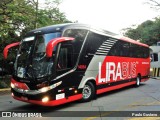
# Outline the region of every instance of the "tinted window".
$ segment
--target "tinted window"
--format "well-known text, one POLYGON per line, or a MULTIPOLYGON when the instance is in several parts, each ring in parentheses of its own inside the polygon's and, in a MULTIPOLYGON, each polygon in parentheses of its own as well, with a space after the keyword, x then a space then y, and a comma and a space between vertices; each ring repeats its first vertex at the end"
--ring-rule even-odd
POLYGON ((59 70, 65 70, 73 67, 73 61, 72 63, 73 57, 73 50, 72 45, 70 45, 62 44, 60 50, 58 59, 57 68, 59 70))
POLYGON ((122 41, 119 43, 119 48, 120 56, 125 57, 129 57, 129 51, 130 43, 129 43, 122 41))
POLYGON ((103 42, 107 40, 106 36, 104 36, 91 32, 90 32, 87 38, 87 45, 88 43, 87 48, 87 53, 93 54, 94 55, 99 47, 103 44, 103 42))
POLYGON ((108 55, 111 56, 116 56, 129 57, 129 51, 130 43, 122 41, 117 41, 113 46, 109 52, 108 55))
POLYGON ((141 58, 148 58, 149 56, 149 48, 141 46, 134 44, 131 43, 130 46, 130 57, 141 58))
POLYGON ((84 41, 86 37, 88 30, 80 29, 69 29, 65 31, 63 35, 65 37, 72 37, 76 39, 72 42, 73 50, 73 61, 72 61, 74 65, 76 65, 78 58, 79 54, 80 56, 80 51, 82 47, 84 41))
POLYGON ((73 45, 76 46, 74 50, 76 54, 77 52, 79 55, 79 52, 82 46, 82 44, 86 36, 88 30, 78 29, 69 29, 65 31, 63 35, 65 37, 71 37, 75 38, 73 45))
POLYGON ((116 42, 111 49, 108 54, 110 56, 118 56, 125 57, 140 58, 148 58, 149 56, 149 48, 137 45, 138 44, 133 44, 128 42, 122 41, 120 41, 120 40, 116 42))
POLYGON ((45 40, 45 45, 47 45, 49 41, 53 39, 61 36, 61 33, 59 32, 56 32, 54 33, 45 34, 44 36, 45 40))

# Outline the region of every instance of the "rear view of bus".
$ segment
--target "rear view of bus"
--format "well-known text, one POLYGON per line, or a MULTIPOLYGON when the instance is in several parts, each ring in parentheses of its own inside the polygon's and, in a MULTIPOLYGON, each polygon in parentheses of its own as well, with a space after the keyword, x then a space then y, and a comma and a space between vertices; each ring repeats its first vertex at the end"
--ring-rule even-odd
POLYGON ((93 28, 89 25, 77 24, 60 24, 37 29, 29 32, 24 38, 21 42, 8 45, 4 50, 4 58, 7 59, 8 51, 10 47, 19 46, 19 49, 16 58, 14 62, 14 72, 11 79, 11 89, 13 98, 17 100, 40 105, 47 106, 54 106, 77 100, 88 101, 94 98, 96 94, 99 94, 108 91, 121 88, 126 86, 135 84, 139 86, 141 82, 148 80, 150 67, 149 49, 147 45, 137 42, 128 38, 119 38, 116 34, 100 29, 93 28))

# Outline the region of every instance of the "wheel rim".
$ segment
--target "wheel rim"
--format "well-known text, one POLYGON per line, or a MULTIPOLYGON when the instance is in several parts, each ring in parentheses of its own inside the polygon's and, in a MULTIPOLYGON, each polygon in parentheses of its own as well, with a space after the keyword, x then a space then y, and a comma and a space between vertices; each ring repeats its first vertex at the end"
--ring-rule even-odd
POLYGON ((88 99, 91 95, 91 90, 90 86, 86 85, 85 85, 82 92, 83 96, 84 99, 88 99))
POLYGON ((140 79, 141 78, 137 77, 137 86, 141 85, 140 84, 140 79))

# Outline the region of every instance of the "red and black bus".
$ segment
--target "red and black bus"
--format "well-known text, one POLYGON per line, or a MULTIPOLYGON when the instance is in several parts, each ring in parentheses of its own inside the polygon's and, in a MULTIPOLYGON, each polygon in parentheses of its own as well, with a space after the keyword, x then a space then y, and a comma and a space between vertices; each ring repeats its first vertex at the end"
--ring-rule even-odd
POLYGON ((4 52, 4 57, 7 58, 8 50, 10 48, 18 45, 19 49, 14 63, 14 72, 11 79, 11 90, 13 98, 22 101, 41 105, 46 106, 54 106, 77 100, 88 101, 92 100, 96 94, 98 94, 131 85, 135 84, 135 85, 139 86, 141 82, 148 80, 150 67, 149 46, 125 37, 120 37, 117 35, 108 31, 102 29, 98 29, 88 25, 71 23, 73 24, 62 24, 45 27, 41 28, 28 32, 21 42, 11 44, 5 47, 4 52))

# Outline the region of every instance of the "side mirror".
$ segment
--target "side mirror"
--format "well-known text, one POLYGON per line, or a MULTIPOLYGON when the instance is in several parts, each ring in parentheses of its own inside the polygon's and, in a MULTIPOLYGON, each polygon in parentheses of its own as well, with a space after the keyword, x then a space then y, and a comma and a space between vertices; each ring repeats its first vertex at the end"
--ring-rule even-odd
POLYGON ((4 59, 7 59, 8 55, 8 52, 10 48, 18 46, 20 43, 21 42, 15 42, 17 43, 13 43, 8 45, 4 48, 3 53, 4 59))
POLYGON ((71 37, 60 37, 58 38, 53 39, 50 41, 49 42, 46 47, 46 56, 48 57, 52 57, 53 50, 55 46, 59 43, 70 41, 73 41, 75 39, 71 37))

